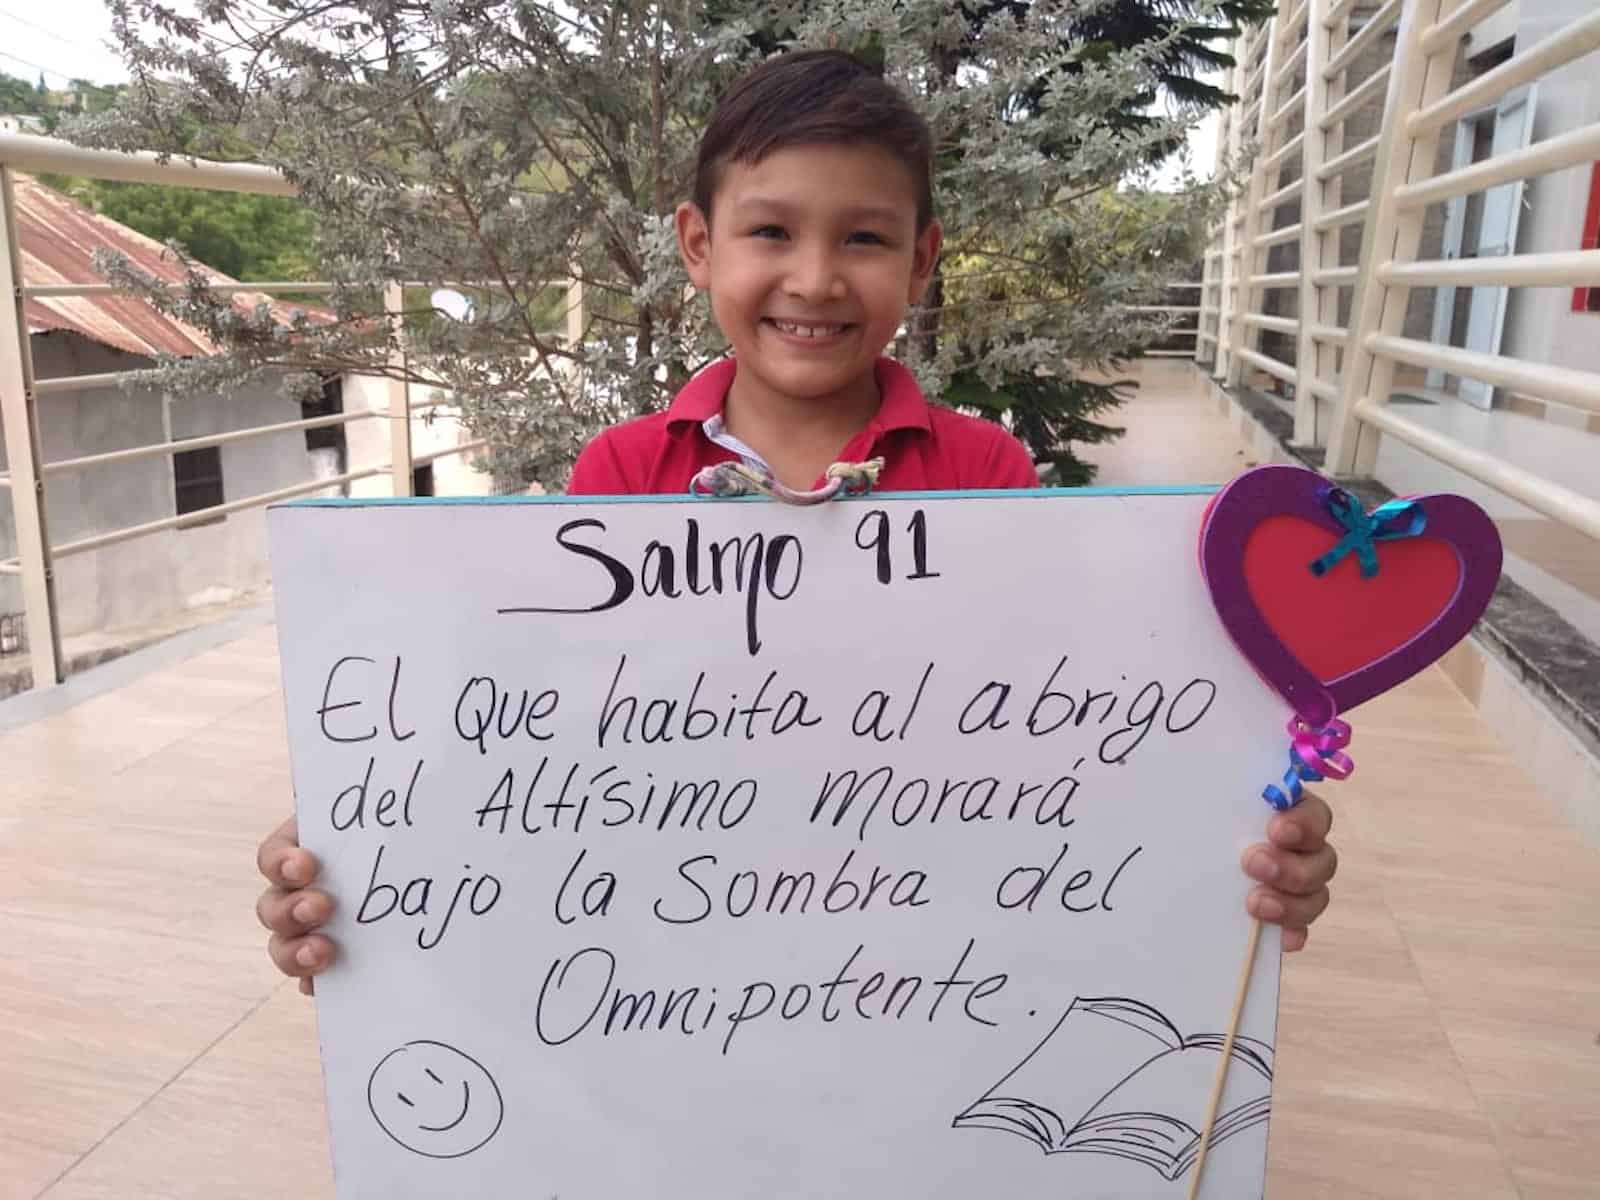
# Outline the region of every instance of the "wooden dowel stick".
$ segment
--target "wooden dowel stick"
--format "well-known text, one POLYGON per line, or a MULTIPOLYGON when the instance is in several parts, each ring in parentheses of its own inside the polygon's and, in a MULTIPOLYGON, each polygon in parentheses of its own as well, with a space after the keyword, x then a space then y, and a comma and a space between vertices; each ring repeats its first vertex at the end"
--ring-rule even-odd
POLYGON ((1262 931, 1262 922, 1256 918, 1252 923, 1228 1029, 1221 1053, 1199 1143, 1199 1150, 1186 1200, 1196 1200, 1200 1189, 1212 1131, 1223 1094, 1236 1038, 1249 988, 1262 931))

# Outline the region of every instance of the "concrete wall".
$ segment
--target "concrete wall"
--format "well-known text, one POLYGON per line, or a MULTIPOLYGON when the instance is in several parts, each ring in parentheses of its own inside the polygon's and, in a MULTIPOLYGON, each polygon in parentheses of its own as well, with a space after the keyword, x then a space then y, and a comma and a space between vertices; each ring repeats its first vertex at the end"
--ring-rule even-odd
MULTIPOLYGON (((127 628, 162 621, 193 607, 226 600, 262 587, 268 578, 262 513, 233 514, 201 527, 164 531, 121 544, 57 560, 57 596, 63 635, 127 628)), ((55 545, 172 516, 176 510, 171 459, 155 457, 49 476, 44 497, 50 540, 55 545)), ((42 397, 39 404, 42 450, 47 462, 165 441, 162 398, 157 394, 111 387, 42 397)), ((221 448, 224 500, 233 500, 308 479, 311 471, 302 433, 270 436, 221 448)), ((180 439, 299 419, 299 407, 261 386, 203 400, 175 400, 171 406, 171 436, 180 439)), ((36 373, 39 379, 141 369, 151 361, 102 346, 71 333, 50 333, 31 338, 36 373)), ((0 492, 0 556, 17 552, 8 496, 0 492)), ((0 577, 0 612, 21 610, 20 581, 0 577)))
MULTIPOLYGON (((1468 32, 1467 39, 1468 53, 1475 56, 1494 47, 1507 40, 1515 38, 1521 21, 1523 5, 1520 0, 1513 1, 1482 21, 1468 32)), ((1535 5, 1546 4, 1551 0, 1534 0, 1535 5)))
MULTIPOLYGON (((263 515, 258 511, 230 515, 200 527, 164 531, 125 543, 57 560, 57 593, 63 635, 121 629, 162 621, 191 608, 230 599, 266 585, 267 567, 263 515)), ((175 498, 171 459, 153 458, 49 476, 44 497, 50 540, 55 545, 175 515, 175 498)), ((47 462, 165 441, 160 395, 111 387, 40 398, 41 446, 47 462)), ((224 500, 233 500, 313 478, 303 433, 268 436, 221 448, 224 500)), ((299 419, 299 408, 264 385, 205 400, 175 400, 171 406, 171 436, 192 437, 299 419)), ((102 346, 70 333, 50 333, 30 339, 39 379, 141 369, 151 361, 102 346)), ((17 553, 9 497, 0 491, 0 557, 17 553)), ((20 580, 0 576, 0 613, 22 610, 20 580)))
MULTIPOLYGON (((265 588, 270 584, 264 509, 249 509, 198 526, 165 531, 57 561, 57 593, 63 636, 130 628, 162 622, 193 608, 226 602, 265 588)), ((171 459, 156 457, 48 477, 45 510, 53 546, 171 516, 176 512, 171 459)), ((166 441, 160 395, 111 387, 42 398, 39 406, 44 457, 47 462, 166 441)), ((225 501, 232 502, 337 473, 329 451, 308 451, 304 432, 294 431, 220 446, 225 501)), ((266 384, 215 397, 175 399, 170 404, 170 437, 183 439, 299 420, 300 407, 266 384)), ((152 363, 68 333, 51 333, 31 338, 37 376, 42 379, 142 369, 152 363)), ((387 421, 380 417, 347 425, 347 470, 389 462, 387 421)), ((490 490, 489 476, 474 470, 471 455, 454 455, 434 464, 436 495, 483 495, 490 490)), ((420 455, 453 447, 471 439, 452 415, 413 420, 413 452, 420 455)), ((343 387, 346 413, 386 406, 384 381, 347 378, 343 387)), ((9 494, 0 490, 0 559, 16 555, 16 543, 9 494)), ((389 475, 382 474, 324 494, 391 495, 389 475)), ((0 575, 0 614, 22 611, 20 579, 0 575)))

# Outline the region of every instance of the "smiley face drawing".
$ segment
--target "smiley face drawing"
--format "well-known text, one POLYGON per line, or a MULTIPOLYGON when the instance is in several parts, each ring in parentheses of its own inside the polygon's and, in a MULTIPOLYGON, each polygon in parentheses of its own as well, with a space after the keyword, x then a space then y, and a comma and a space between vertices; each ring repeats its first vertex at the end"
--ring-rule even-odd
POLYGON ((462 1157, 484 1146, 497 1132, 504 1117, 503 1100, 497 1085, 484 1067, 465 1053, 439 1041, 417 1040, 391 1051, 375 1067, 368 1081, 368 1106, 381 1128, 402 1147, 422 1156, 445 1159, 462 1157))

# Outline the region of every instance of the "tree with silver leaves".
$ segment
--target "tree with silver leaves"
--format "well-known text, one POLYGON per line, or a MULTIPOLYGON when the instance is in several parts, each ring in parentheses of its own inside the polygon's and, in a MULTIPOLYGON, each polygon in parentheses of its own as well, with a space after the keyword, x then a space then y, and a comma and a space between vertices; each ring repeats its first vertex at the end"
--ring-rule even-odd
POLYGON ((1213 100, 1174 97, 1168 78, 1249 0, 1085 0, 956 6, 945 0, 835 0, 827 3, 699 4, 515 0, 212 1, 190 16, 151 0, 114 0, 115 28, 135 82, 115 111, 76 122, 69 135, 88 144, 271 163, 295 183, 313 218, 315 254, 334 318, 276 325, 265 312, 244 315, 202 286, 164 290, 117 260, 103 263, 109 277, 205 330, 228 352, 212 359, 164 363, 167 387, 210 387, 262 370, 304 387, 331 370, 397 375, 448 390, 502 478, 559 487, 581 444, 605 423, 662 406, 689 375, 724 349, 704 303, 690 293, 675 252, 670 215, 688 190, 698 134, 715 96, 743 69, 776 46, 841 45, 875 57, 920 105, 937 134, 936 199, 948 233, 940 281, 897 349, 933 396, 1008 419, 1041 459, 1054 459, 1066 483, 1085 477, 1067 443, 1115 433, 1089 419, 1118 396, 1101 378, 1163 333, 1163 323, 1128 311, 1151 302, 1216 208, 1221 188, 1192 182, 1152 204, 1117 185, 1165 154, 1213 100), (1149 37, 1084 36, 1138 3, 1168 15, 1149 37), (442 284, 472 299, 471 320, 446 319, 427 299, 442 284), (571 279, 584 296, 582 336, 569 337, 561 316, 571 279), (384 286, 408 282, 403 314, 384 312, 384 286))

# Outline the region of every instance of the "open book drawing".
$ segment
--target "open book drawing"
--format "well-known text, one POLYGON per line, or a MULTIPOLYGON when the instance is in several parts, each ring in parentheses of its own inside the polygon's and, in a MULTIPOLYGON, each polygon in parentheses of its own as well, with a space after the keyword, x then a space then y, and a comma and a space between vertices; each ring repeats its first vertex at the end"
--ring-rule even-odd
MULTIPOLYGON (((1018 1064, 954 1120, 953 1127, 1001 1130, 1032 1141, 1046 1154, 1089 1153, 1115 1155, 1149 1165, 1169 1180, 1176 1180, 1194 1164, 1224 1036, 1216 1033, 1184 1036, 1160 1011, 1135 999, 1076 998, 1057 1023, 1018 1064)), ((1269 1119, 1273 1047, 1254 1039, 1236 1037, 1224 1100, 1213 1127, 1211 1146, 1269 1119)))

